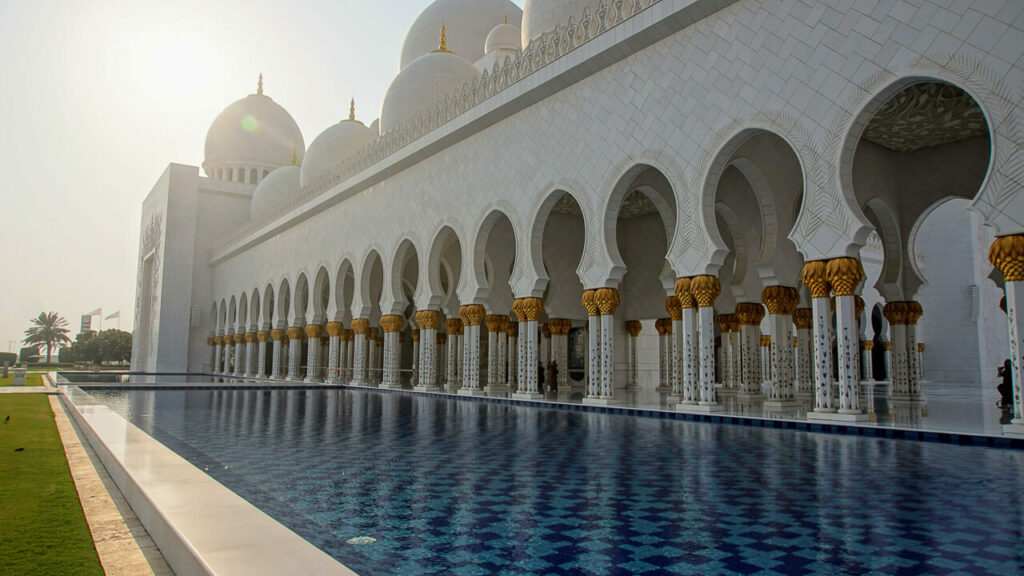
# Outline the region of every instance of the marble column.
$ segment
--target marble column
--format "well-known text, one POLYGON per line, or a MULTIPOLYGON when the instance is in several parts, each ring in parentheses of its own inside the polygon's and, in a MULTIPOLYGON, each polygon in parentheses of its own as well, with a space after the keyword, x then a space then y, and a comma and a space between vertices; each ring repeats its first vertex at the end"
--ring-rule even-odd
POLYGON ((234 336, 233 332, 229 332, 222 337, 222 349, 223 361, 221 374, 224 376, 230 377, 232 373, 233 345, 234 336))
POLYGON ((367 375, 368 362, 367 355, 367 333, 369 329, 369 320, 364 318, 359 318, 352 321, 352 329, 354 333, 353 340, 353 355, 352 378, 352 384, 360 386, 368 386, 367 375))
POLYGON ((267 378, 266 366, 268 347, 267 343, 270 337, 269 331, 263 330, 257 332, 257 364, 255 377, 260 378, 267 378))
POLYGON ((379 385, 381 378, 380 347, 378 341, 376 327, 368 327, 366 334, 367 356, 367 381, 368 385, 373 386, 379 385))
POLYGON ((410 333, 412 344, 411 382, 411 384, 414 388, 418 385, 420 378, 420 369, 422 338, 421 330, 418 328, 413 328, 410 333))
POLYGON ((795 362, 795 394, 800 395, 813 395, 814 390, 813 381, 813 352, 811 332, 813 325, 813 311, 809 308, 796 308, 793 315, 793 322, 796 327, 795 362))
POLYGON ((600 311, 595 299, 595 290, 585 290, 582 297, 582 303, 588 314, 588 328, 587 385, 587 393, 584 398, 596 400, 600 398, 601 380, 600 359, 601 355, 600 342, 600 311))
POLYGON ((918 342, 918 348, 917 352, 918 358, 918 363, 920 378, 921 382, 925 380, 924 358, 925 350, 925 344, 921 342, 918 342))
POLYGON ((462 386, 459 391, 459 395, 482 395, 480 384, 480 327, 485 317, 485 311, 482 305, 465 305, 460 307, 460 318, 463 324, 465 335, 463 346, 462 379, 462 386))
POLYGON ((830 260, 826 266, 827 278, 835 293, 837 351, 839 355, 839 404, 836 417, 843 420, 867 420, 868 416, 860 409, 860 379, 857 370, 857 357, 859 353, 859 340, 857 323, 855 290, 863 278, 863 272, 859 261, 853 258, 844 257, 830 260))
POLYGON ((628 358, 629 366, 628 387, 634 390, 639 388, 638 342, 637 341, 642 329, 642 323, 636 320, 626 321, 626 330, 629 335, 628 344, 628 358))
POLYGON ((254 378, 256 374, 256 341, 257 337, 255 332, 248 332, 245 334, 246 350, 246 355, 244 375, 247 378, 254 378))
POLYGON ((861 354, 861 364, 862 381, 869 382, 874 382, 872 359, 872 352, 874 344, 872 340, 863 340, 860 342, 861 354))
POLYGON ((280 380, 284 378, 284 373, 283 373, 285 361, 283 355, 283 349, 284 345, 283 341, 285 337, 285 331, 280 329, 271 329, 272 349, 272 364, 271 379, 280 380))
POLYGON ((910 395, 907 356, 906 324, 907 320, 907 303, 902 301, 887 302, 883 308, 883 313, 890 327, 890 340, 888 348, 888 354, 890 358, 890 397, 899 400, 908 400, 910 395))
POLYGON ((710 412, 720 411, 722 408, 718 402, 715 384, 714 328, 715 324, 714 313, 714 303, 721 291, 720 283, 717 277, 706 275, 699 275, 690 280, 689 290, 695 301, 697 308, 697 344, 699 348, 698 362, 699 366, 699 389, 698 404, 701 411, 710 412))
POLYGON ((599 328, 600 332, 598 339, 600 354, 596 359, 597 363, 592 365, 592 372, 598 372, 598 381, 597 397, 590 396, 584 399, 584 403, 608 404, 614 401, 614 314, 620 303, 620 298, 618 290, 613 288, 601 288, 593 291, 593 300, 600 314, 599 328))
POLYGON ((793 401, 795 395, 794 382, 794 356, 792 326, 794 313, 799 300, 799 293, 795 288, 784 286, 769 286, 762 291, 762 301, 768 311, 770 336, 769 343, 769 358, 771 369, 767 407, 778 409, 793 401))
POLYGON ((732 336, 729 315, 725 314, 719 314, 716 319, 716 323, 718 327, 720 335, 719 372, 723 390, 728 390, 731 386, 732 377, 731 370, 731 354, 732 350, 731 341, 732 336))
POLYGON ((544 392, 539 388, 538 369, 538 322, 544 311, 542 298, 531 297, 517 300, 514 308, 519 324, 519 337, 522 342, 518 376, 518 391, 514 397, 529 399, 544 399, 544 392))
POLYGON ((671 362, 671 344, 670 340, 671 318, 660 318, 655 320, 655 328, 658 333, 659 353, 659 391, 664 391, 670 393, 669 402, 674 404, 681 400, 681 393, 678 395, 672 387, 671 362))
MULTIPOLYGON (((557 390, 559 395, 568 397, 570 390, 568 356, 568 335, 572 327, 572 322, 568 319, 550 319, 549 324, 552 335, 551 341, 552 349, 552 360, 555 364, 557 371, 557 380, 553 385, 557 390)), ((549 387, 553 386, 549 382, 549 387)))
POLYGON ((222 373, 223 345, 223 336, 216 336, 213 338, 214 346, 214 351, 213 374, 218 375, 222 373))
MULTIPOLYGON (((233 376, 238 379, 244 378, 245 374, 245 333, 241 331, 234 335, 234 363, 233 376)), ((241 328, 238 330, 245 330, 241 328)))
POLYGON ((316 324, 308 324, 305 329, 305 333, 307 340, 307 363, 306 376, 304 380, 307 383, 318 383, 322 382, 321 367, 321 355, 322 349, 320 343, 320 339, 324 330, 323 326, 316 324))
POLYGON ((544 323, 541 327, 541 335, 539 351, 539 362, 541 367, 546 371, 549 364, 553 356, 552 353, 552 334, 550 328, 549 323, 544 323))
POLYGON ((387 389, 401 389, 400 368, 400 351, 399 334, 403 327, 404 322, 402 317, 398 315, 386 315, 381 317, 380 324, 384 339, 383 346, 383 375, 380 388, 387 389))
POLYGON ((1007 319, 1013 395, 1013 419, 1009 425, 1004 425, 1004 432, 1015 434, 1024 434, 1024 373, 1021 355, 1024 348, 1024 310, 1024 235, 997 237, 989 249, 988 259, 1003 276, 1005 296, 1005 308, 1007 319))
POLYGON ((764 315, 764 310, 761 304, 750 302, 736 304, 736 315, 740 323, 740 329, 741 345, 740 349, 741 369, 739 388, 740 393, 749 396, 759 396, 761 392, 762 373, 761 368, 761 342, 760 325, 764 315))
POLYGON ((828 419, 835 411, 832 392, 833 383, 832 376, 832 328, 830 299, 831 289, 826 272, 826 261, 806 262, 802 272, 802 281, 809 290, 812 298, 813 331, 815 408, 808 418, 828 419))
POLYGON ((915 301, 907 302, 906 332, 908 389, 911 401, 924 401, 923 390, 921 384, 922 377, 916 331, 916 324, 923 314, 923 309, 920 303, 915 301))
POLYGON ((514 393, 520 389, 518 380, 520 355, 519 352, 519 337, 518 322, 510 322, 506 327, 507 344, 505 372, 506 386, 514 393))
POLYGON ((485 315, 484 324, 487 329, 488 336, 487 373, 487 381, 486 388, 488 392, 495 391, 500 389, 499 381, 501 372, 499 367, 500 359, 498 347, 499 337, 499 332, 501 328, 501 316, 492 314, 485 315))
POLYGON ((331 322, 327 324, 327 332, 329 337, 328 352, 327 372, 325 380, 326 384, 339 384, 341 381, 341 365, 342 361, 341 340, 344 329, 342 322, 331 322))
POLYGON ((447 347, 447 358, 445 380, 444 387, 446 390, 458 387, 459 383, 458 376, 458 335, 462 328, 462 321, 458 318, 449 318, 445 320, 445 325, 448 336, 447 347))
POLYGON ((289 340, 288 371, 287 380, 299 382, 303 380, 301 371, 302 367, 302 342, 305 335, 305 327, 293 326, 288 328, 287 333, 289 340))
POLYGON ((437 379, 436 360, 435 356, 437 339, 436 334, 441 321, 441 313, 436 310, 421 310, 416 313, 415 318, 420 331, 420 344, 419 377, 415 390, 434 391, 439 390, 437 379))
POLYGON ((445 348, 448 340, 448 335, 438 330, 435 334, 434 368, 433 366, 435 388, 444 391, 445 382, 442 380, 446 373, 447 367, 447 360, 445 352, 445 348))
POLYGON ((761 388, 762 394, 766 389, 770 389, 770 385, 772 380, 772 370, 770 348, 771 350, 771 335, 763 333, 760 337, 760 355, 761 377, 761 388))
POLYGON ((208 370, 212 373, 217 364, 216 356, 217 354, 217 340, 218 340, 215 336, 207 337, 207 344, 209 351, 210 355, 208 364, 209 368, 208 370))
POLYGON ((684 389, 688 383, 694 392, 691 396, 692 402, 695 403, 695 388, 693 381, 686 379, 692 375, 687 364, 689 359, 688 348, 689 340, 693 335, 694 324, 691 317, 688 327, 692 332, 685 335, 683 324, 683 310, 679 299, 673 295, 666 299, 665 308, 668 313, 671 324, 672 333, 669 339, 669 348, 670 358, 668 366, 671 373, 672 396, 678 398, 682 401, 686 402, 686 393, 684 389))

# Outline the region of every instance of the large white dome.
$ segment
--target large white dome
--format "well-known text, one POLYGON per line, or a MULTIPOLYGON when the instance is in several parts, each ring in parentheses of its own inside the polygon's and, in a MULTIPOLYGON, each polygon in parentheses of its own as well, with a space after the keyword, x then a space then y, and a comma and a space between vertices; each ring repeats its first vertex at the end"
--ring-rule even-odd
POLYGON ((295 165, 286 165, 274 170, 264 178, 256 188, 251 199, 251 217, 255 219, 265 216, 283 207, 298 191, 300 187, 300 167, 295 165))
POLYGON ((597 2, 593 0, 526 0, 523 15, 521 36, 522 48, 525 50, 529 42, 552 30, 557 26, 565 26, 572 17, 578 22, 587 6, 591 6, 591 15, 597 2))
POLYGON ((419 15, 407 34, 402 48, 400 69, 404 69, 415 60, 437 48, 438 34, 442 25, 446 26, 449 32, 448 48, 471 64, 484 56, 484 47, 486 38, 491 30, 506 19, 512 23, 520 23, 524 11, 509 0, 435 0, 419 15))
POLYGON ((210 127, 206 138, 204 168, 209 173, 214 166, 229 164, 245 164, 273 166, 282 166, 290 162, 294 149, 300 162, 305 150, 303 137, 295 121, 285 109, 263 94, 261 90, 231 104, 219 114, 210 127))
POLYGON ((470 82, 479 74, 474 66, 450 52, 442 51, 434 51, 418 58, 398 74, 385 95, 380 116, 380 133, 384 134, 427 112, 443 101, 445 97, 451 95, 465 83, 470 82))
POLYGON ((376 133, 355 119, 354 115, 348 119, 331 126, 318 136, 310 145, 301 168, 300 182, 303 187, 322 173, 372 143, 376 137, 376 133))

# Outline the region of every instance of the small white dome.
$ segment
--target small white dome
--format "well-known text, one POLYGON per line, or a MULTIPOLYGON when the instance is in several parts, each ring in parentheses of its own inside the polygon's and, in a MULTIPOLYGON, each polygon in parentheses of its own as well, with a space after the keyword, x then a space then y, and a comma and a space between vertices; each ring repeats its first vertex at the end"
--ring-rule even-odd
POLYGON ((466 82, 470 82, 479 75, 475 67, 453 53, 444 51, 434 51, 417 59, 399 73, 390 86, 384 98, 380 120, 380 133, 385 134, 407 122, 419 117, 443 101, 446 96, 450 96, 466 82))
POLYGON ((279 209, 285 205, 293 198, 300 188, 300 167, 295 165, 286 165, 276 169, 266 176, 256 188, 251 199, 251 218, 256 219, 265 216, 279 209))
POLYGON ((304 186, 324 172, 373 142, 377 134, 357 120, 350 118, 329 127, 312 142, 306 154, 305 159, 301 167, 301 174, 300 183, 304 186))
POLYGON ((400 69, 404 69, 415 60, 437 48, 438 32, 443 24, 449 31, 448 46, 455 54, 472 64, 485 56, 484 48, 486 37, 495 25, 507 20, 517 24, 522 21, 523 11, 510 0, 434 0, 417 18, 407 34, 402 48, 400 69))
POLYGON ((552 30, 557 26, 565 26, 571 17, 578 22, 587 6, 591 6, 591 14, 594 13, 595 0, 526 0, 523 14, 521 37, 521 47, 525 50, 529 42, 552 30))
POLYGON ((223 110, 213 122, 206 137, 204 167, 208 174, 218 165, 243 163, 260 165, 281 166, 289 163, 294 149, 300 161, 305 150, 303 137, 295 121, 285 109, 263 94, 261 86, 259 91, 233 103, 223 110))
POLYGON ((489 54, 496 49, 502 49, 516 51, 520 50, 521 42, 521 33, 520 29, 512 24, 506 23, 497 25, 488 35, 485 44, 485 54, 489 54))

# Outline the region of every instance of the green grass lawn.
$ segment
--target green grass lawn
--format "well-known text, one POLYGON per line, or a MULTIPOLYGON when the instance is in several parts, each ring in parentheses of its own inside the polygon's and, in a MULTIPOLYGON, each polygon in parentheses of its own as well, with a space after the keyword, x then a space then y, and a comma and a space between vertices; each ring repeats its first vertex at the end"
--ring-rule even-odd
MULTIPOLYGON (((28 373, 26 376, 26 386, 43 386, 42 373, 28 373)), ((0 387, 7 386, 13 386, 14 378, 13 373, 9 373, 8 378, 0 378, 0 387)))
POLYGON ((104 575, 69 470, 47 397, 40 394, 2 394, 0 398, 0 552, 0 575, 104 575))

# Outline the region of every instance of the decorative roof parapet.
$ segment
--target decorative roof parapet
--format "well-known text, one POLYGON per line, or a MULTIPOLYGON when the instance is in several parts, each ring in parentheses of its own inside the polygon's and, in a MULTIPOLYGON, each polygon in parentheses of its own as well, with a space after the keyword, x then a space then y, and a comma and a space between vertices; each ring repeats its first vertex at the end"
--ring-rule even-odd
POLYGON ((457 89, 431 110, 388 132, 348 158, 326 169, 301 188, 287 204, 263 218, 251 220, 225 237, 213 252, 217 252, 254 233, 286 213, 290 212, 400 150, 483 102, 657 3, 662 0, 601 0, 592 14, 588 5, 578 19, 571 16, 565 26, 557 26, 530 43, 526 49, 518 52, 514 58, 507 55, 501 67, 496 62, 491 71, 484 70, 481 75, 457 89))

